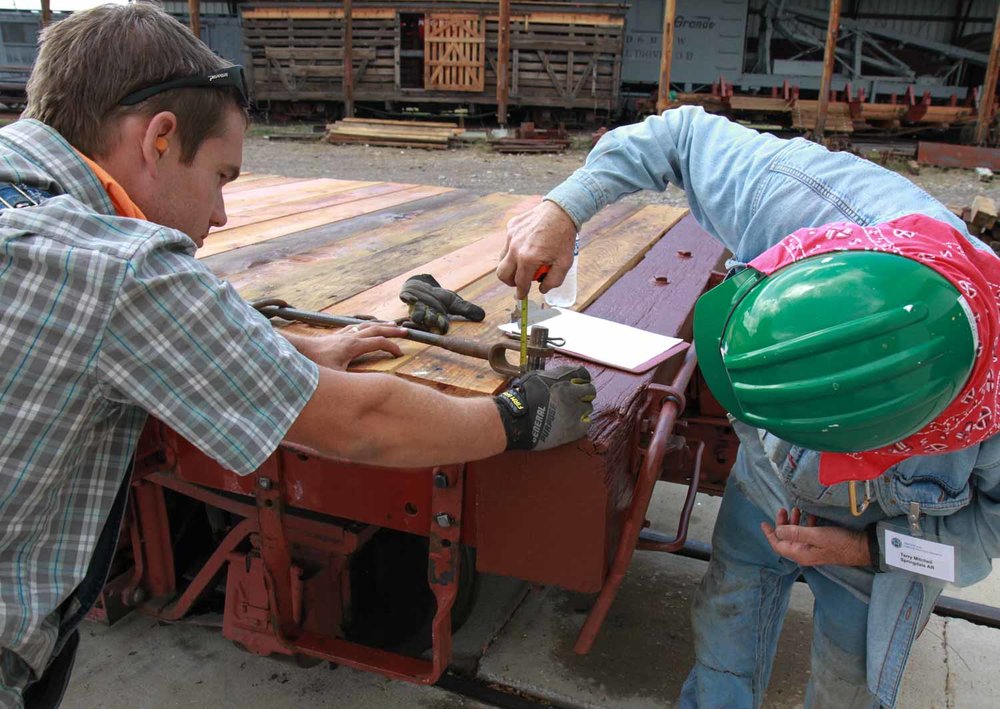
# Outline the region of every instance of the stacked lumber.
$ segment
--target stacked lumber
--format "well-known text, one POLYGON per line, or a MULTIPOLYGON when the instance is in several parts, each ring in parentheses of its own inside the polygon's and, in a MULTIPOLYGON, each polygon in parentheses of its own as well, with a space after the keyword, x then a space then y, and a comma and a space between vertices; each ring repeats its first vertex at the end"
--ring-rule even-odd
POLYGON ((346 118, 327 126, 326 141, 335 144, 364 144, 376 146, 436 149, 446 149, 451 146, 453 140, 463 131, 456 123, 354 118, 346 118))
POLYGON ((503 153, 553 153, 565 151, 571 144, 570 138, 562 125, 554 129, 536 129, 533 122, 524 122, 517 130, 515 135, 493 140, 490 144, 493 151, 503 153))
MULTIPOLYGON (((792 127, 798 130, 807 131, 815 130, 819 112, 818 101, 798 101, 791 109, 792 127)), ((825 126, 825 131, 833 133, 852 133, 854 129, 854 124, 849 112, 849 106, 845 104, 831 103, 828 108, 825 126)))
POLYGON ((998 221, 998 210, 996 201, 983 195, 975 197, 970 206, 954 205, 947 205, 950 211, 964 220, 967 226, 969 233, 980 238, 991 246, 1000 254, 1000 221, 998 221))

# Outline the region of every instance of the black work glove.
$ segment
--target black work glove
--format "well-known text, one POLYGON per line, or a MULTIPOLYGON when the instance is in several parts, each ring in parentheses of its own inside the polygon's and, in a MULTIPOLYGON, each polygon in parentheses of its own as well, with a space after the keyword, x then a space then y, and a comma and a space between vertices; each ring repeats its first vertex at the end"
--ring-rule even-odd
POLYGON ((509 389, 494 397, 506 432, 508 449, 541 450, 555 447, 581 438, 587 434, 596 391, 588 370, 581 366, 562 366, 549 370, 531 371, 515 380, 509 389))
POLYGON ((405 281, 400 293, 400 299, 409 306, 409 319, 417 328, 439 334, 445 334, 449 328, 449 315, 458 315, 475 322, 480 322, 486 317, 483 309, 465 300, 455 292, 445 289, 429 274, 421 274, 410 278, 405 281))

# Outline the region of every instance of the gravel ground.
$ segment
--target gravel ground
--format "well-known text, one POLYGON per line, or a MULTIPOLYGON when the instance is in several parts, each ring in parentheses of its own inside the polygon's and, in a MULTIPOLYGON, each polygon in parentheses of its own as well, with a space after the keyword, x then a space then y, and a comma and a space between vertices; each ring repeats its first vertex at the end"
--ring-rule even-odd
MULTIPOLYGON (((325 177, 345 179, 404 182, 464 188, 480 194, 503 191, 525 194, 545 194, 584 162, 588 149, 578 148, 556 155, 505 155, 492 153, 484 143, 474 143, 450 150, 426 150, 372 147, 360 145, 331 145, 318 140, 314 143, 272 141, 265 138, 268 128, 255 126, 246 140, 244 156, 244 171, 299 177, 325 177)), ((924 168, 919 176, 904 174, 942 202, 969 205, 977 194, 985 194, 1000 203, 1000 178, 989 184, 979 182, 973 170, 924 168)), ((686 206, 685 196, 678 190, 669 190, 664 194, 644 192, 625 198, 643 203, 665 203, 686 206)), ((903 171, 905 163, 899 162, 888 166, 903 171)))

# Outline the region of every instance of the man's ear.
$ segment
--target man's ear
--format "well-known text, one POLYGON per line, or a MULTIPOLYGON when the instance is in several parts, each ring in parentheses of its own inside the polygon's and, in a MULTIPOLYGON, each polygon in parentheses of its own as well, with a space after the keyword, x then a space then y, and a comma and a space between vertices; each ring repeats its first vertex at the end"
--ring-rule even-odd
POLYGON ((142 154, 148 170, 155 176, 160 164, 160 160, 172 150, 179 150, 176 114, 168 111, 164 111, 154 115, 150 120, 143 135, 142 144, 142 154))

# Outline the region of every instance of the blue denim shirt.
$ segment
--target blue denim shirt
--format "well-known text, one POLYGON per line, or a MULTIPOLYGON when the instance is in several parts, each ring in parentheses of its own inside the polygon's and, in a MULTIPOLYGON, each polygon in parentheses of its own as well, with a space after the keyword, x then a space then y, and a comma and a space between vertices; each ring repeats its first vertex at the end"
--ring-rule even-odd
MULTIPOLYGON (((901 176, 848 153, 834 153, 803 139, 785 140, 753 131, 694 107, 684 107, 607 133, 587 158, 586 164, 546 197, 566 210, 578 227, 605 206, 636 190, 665 190, 671 183, 685 191, 692 213, 705 230, 731 249, 736 263, 746 263, 797 229, 842 220, 869 226, 912 213, 922 213, 953 225, 978 248, 990 249, 967 233, 964 223, 939 202, 901 176)), ((875 503, 858 519, 849 514, 846 484, 824 487, 818 481, 818 453, 789 444, 766 432, 736 423, 742 446, 730 479, 767 512, 794 505, 826 521, 852 528, 892 522, 906 528, 906 514, 911 502, 919 502, 924 533, 956 548, 956 584, 966 586, 989 575, 992 557, 1000 556, 1000 436, 951 454, 910 458, 874 482, 875 503)), ((885 705, 893 706, 917 627, 942 585, 895 572, 876 575, 865 569, 821 566, 821 570, 870 604, 868 627, 868 687, 885 705)))

